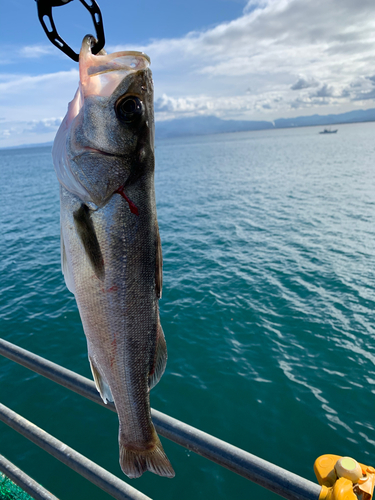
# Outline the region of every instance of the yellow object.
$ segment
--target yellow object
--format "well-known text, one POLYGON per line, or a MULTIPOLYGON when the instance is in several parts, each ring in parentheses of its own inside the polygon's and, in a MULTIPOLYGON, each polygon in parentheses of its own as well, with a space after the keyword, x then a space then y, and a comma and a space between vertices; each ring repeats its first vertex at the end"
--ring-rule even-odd
POLYGON ((319 498, 319 500, 372 500, 375 483, 375 468, 361 464, 352 458, 328 454, 329 455, 323 455, 316 460, 314 466, 314 470, 318 481, 322 488, 319 498))
POLYGON ((350 480, 354 483, 357 483, 359 479, 363 476, 361 467, 356 460, 349 457, 343 457, 338 460, 335 465, 335 470, 338 477, 343 477, 350 480))

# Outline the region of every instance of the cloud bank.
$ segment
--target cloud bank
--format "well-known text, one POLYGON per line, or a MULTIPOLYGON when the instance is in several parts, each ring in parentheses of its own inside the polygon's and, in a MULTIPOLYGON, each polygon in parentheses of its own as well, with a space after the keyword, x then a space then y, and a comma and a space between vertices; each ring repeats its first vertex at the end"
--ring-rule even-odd
MULTIPOLYGON (((151 57, 155 83, 155 111, 158 120, 197 115, 215 115, 222 118, 268 120, 318 112, 322 114, 343 112, 358 108, 374 107, 375 89, 375 78, 373 66, 375 41, 375 3, 371 0, 362 0, 360 7, 357 0, 249 0, 240 18, 200 32, 192 32, 181 38, 152 40, 145 46, 108 47, 108 51, 137 49, 145 51, 151 57)), ((4 119, 0 124, 0 130, 21 129, 20 121, 25 131, 25 122, 41 123, 35 129, 46 134, 55 117, 64 115, 68 101, 73 97, 78 79, 77 71, 41 75, 37 77, 4 75, 0 78, 0 102, 4 119)), ((47 57, 50 48, 40 47, 26 47, 19 53, 19 57, 47 57)), ((30 127, 28 134, 37 134, 30 127)))

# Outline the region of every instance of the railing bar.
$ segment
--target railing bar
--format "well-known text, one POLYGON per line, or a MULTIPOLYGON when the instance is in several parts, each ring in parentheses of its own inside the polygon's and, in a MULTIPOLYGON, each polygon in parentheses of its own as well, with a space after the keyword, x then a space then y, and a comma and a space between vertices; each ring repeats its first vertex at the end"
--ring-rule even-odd
MULTIPOLYGON (((94 383, 87 378, 46 359, 3 339, 0 339, 0 354, 9 359, 57 383, 103 406, 108 407, 102 400, 99 395, 94 383)), ((112 410, 116 412, 113 404, 112 410)))
POLYGON ((318 500, 321 490, 321 486, 284 469, 204 432, 155 410, 151 411, 156 430, 165 437, 214 462, 289 500, 318 500))
MULTIPOLYGON (((158 433, 180 445, 272 491, 289 500, 318 500, 321 489, 319 485, 264 460, 195 428, 153 409, 151 411, 154 424, 158 433)), ((111 410, 116 411, 113 403, 104 404, 97 391, 93 382, 86 378, 11 343, 0 339, 0 354, 38 373, 111 410)))
POLYGON ((0 471, 8 477, 12 482, 16 484, 32 497, 35 500, 57 500, 59 499, 48 491, 42 486, 20 469, 8 460, 2 455, 0 455, 0 471))
POLYGON ((0 420, 46 451, 116 499, 117 500, 151 500, 150 498, 129 485, 76 451, 62 442, 5 406, 0 403, 0 420))

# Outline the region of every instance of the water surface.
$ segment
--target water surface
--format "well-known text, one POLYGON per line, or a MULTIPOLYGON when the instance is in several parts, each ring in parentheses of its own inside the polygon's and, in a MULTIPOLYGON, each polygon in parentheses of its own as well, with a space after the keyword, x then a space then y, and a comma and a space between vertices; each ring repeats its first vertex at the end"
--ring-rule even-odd
MULTIPOLYGON (((152 407, 314 481, 313 462, 320 454, 329 453, 352 456, 364 463, 375 466, 374 410, 375 406, 375 339, 374 335, 375 237, 374 123, 343 125, 335 135, 321 136, 315 127, 164 140, 157 143, 156 190, 159 222, 164 254, 164 286, 160 312, 169 352, 166 373, 151 394, 152 407)), ((1 273, 0 302, 1 337, 91 378, 87 359, 86 344, 74 298, 66 289, 60 269, 59 195, 49 147, 0 151, 1 273)), ((117 415, 7 360, 0 357, 0 401, 125 480, 118 465, 117 415)), ((130 483, 156 500, 259 498, 273 500, 278 497, 242 478, 164 439, 163 444, 177 474, 173 481, 148 474, 130 483)), ((106 500, 110 498, 9 428, 0 423, 0 452, 62 499, 106 500)))

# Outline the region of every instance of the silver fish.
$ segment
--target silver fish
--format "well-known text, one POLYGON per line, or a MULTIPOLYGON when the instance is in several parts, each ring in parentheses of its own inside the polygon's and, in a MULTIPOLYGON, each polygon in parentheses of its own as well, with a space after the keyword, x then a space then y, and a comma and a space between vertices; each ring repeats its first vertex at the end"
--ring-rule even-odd
POLYGON ((107 54, 103 51, 96 56, 91 53, 93 38, 87 35, 83 42, 80 54, 80 85, 56 136, 53 148, 53 159, 61 191, 61 242, 62 268, 67 286, 75 295, 87 340, 89 361, 97 389, 105 402, 114 401, 119 419, 120 464, 123 472, 132 478, 141 476, 146 469, 165 477, 174 477, 174 472, 151 421, 149 391, 159 380, 165 369, 167 355, 165 339, 160 323, 158 302, 161 295, 162 281, 162 257, 154 193, 154 140, 153 85, 148 56, 138 52, 122 52, 107 54))

